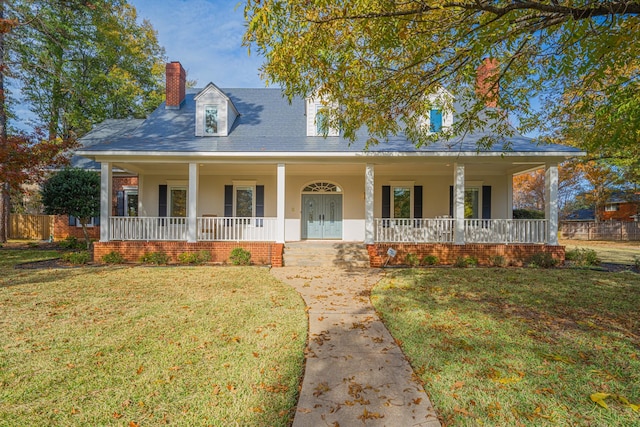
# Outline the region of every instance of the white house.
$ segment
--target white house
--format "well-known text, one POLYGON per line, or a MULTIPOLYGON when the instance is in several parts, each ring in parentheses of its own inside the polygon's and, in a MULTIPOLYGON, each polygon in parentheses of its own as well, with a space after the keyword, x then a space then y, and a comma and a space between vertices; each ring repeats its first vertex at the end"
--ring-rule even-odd
MULTIPOLYGON (((366 244, 374 266, 390 246, 419 252, 486 257, 493 254, 517 257, 537 251, 549 251, 562 258, 564 251, 557 246, 558 216, 557 205, 558 163, 582 153, 575 148, 558 145, 536 145, 529 137, 513 136, 487 150, 478 151, 476 143, 485 133, 469 135, 453 142, 444 140, 419 148, 400 134, 365 150, 366 130, 362 130, 354 143, 343 139, 338 128, 322 135, 322 104, 314 98, 286 100, 279 89, 222 89, 211 83, 199 90, 185 90, 185 72, 179 62, 167 63, 167 100, 144 121, 111 122, 112 134, 102 126, 99 139, 90 133, 85 139, 92 141, 77 153, 100 164, 102 180, 101 240, 95 244, 95 258, 115 249, 131 259, 145 251, 162 250, 174 256, 179 252, 206 250, 223 262, 231 247, 242 246, 254 251, 253 260, 280 266, 287 242, 322 239, 366 244), (544 220, 512 220, 512 175, 540 167, 546 168, 546 216, 544 220), (137 175, 137 216, 113 216, 112 179, 114 169, 137 175)), ((456 112, 433 110, 425 122, 436 133, 455 122, 456 112)))

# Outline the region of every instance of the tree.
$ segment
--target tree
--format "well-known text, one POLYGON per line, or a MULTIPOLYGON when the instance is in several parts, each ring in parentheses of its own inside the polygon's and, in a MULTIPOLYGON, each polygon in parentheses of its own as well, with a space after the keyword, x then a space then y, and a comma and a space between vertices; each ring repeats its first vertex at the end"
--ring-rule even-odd
POLYGON ((606 115, 610 106, 624 99, 626 113, 613 116, 609 121, 612 133, 621 134, 639 125, 626 119, 638 111, 640 103, 637 68, 627 66, 636 63, 640 54, 640 2, 631 0, 594 1, 558 1, 457 0, 449 1, 417 0, 400 2, 380 0, 343 1, 273 0, 246 0, 245 13, 248 25, 243 42, 266 57, 262 72, 268 83, 281 84, 288 97, 314 95, 329 100, 329 126, 340 128, 346 137, 353 139, 358 128, 366 126, 377 142, 403 130, 418 145, 429 142, 433 136, 420 127, 420 118, 429 112, 435 101, 425 96, 445 86, 464 107, 454 123, 451 138, 484 126, 497 135, 510 135, 514 132, 508 117, 518 116, 520 130, 539 128, 553 106, 568 114, 584 114, 578 106, 589 102, 589 92, 580 88, 603 87, 602 100, 589 106, 590 114, 606 115), (475 92, 477 69, 488 56, 496 70, 485 74, 484 91, 475 92), (562 103, 562 96, 573 93, 572 102, 562 103), (531 100, 539 100, 543 106, 537 110, 531 100), (498 107, 486 109, 487 104, 498 107))
POLYGON ((163 95, 163 82, 164 50, 158 45, 155 32, 148 22, 137 23, 135 9, 123 0, 0 0, 0 243, 7 240, 10 193, 26 181, 38 181, 47 167, 58 167, 66 161, 65 155, 76 145, 76 139, 91 129, 92 125, 109 118, 143 117, 157 106, 163 95), (17 133, 11 123, 21 119, 12 115, 11 107, 15 99, 5 90, 9 79, 20 82, 23 97, 36 116, 33 134, 17 133))
MULTIPOLYGON (((545 205, 545 173, 543 169, 538 169, 529 173, 514 176, 513 181, 513 205, 514 209, 522 209, 529 210, 544 211, 545 205)), ((566 206, 571 202, 582 189, 583 185, 583 178, 582 171, 577 161, 570 161, 562 163, 558 168, 559 177, 558 194, 558 204, 560 210, 564 210, 566 206)))
POLYGON ((92 217, 100 216, 100 177, 98 173, 77 168, 68 168, 54 174, 44 182, 42 189, 42 202, 45 208, 45 213, 56 215, 69 215, 77 218, 81 224, 88 250, 91 247, 87 227, 92 217))
POLYGON ((589 183, 591 188, 585 193, 585 198, 587 202, 593 204, 595 208, 595 217, 596 221, 602 220, 602 214, 604 210, 604 206, 620 183, 620 177, 613 168, 610 167, 607 163, 603 162, 587 161, 589 162, 581 162, 578 166, 584 177, 589 183))

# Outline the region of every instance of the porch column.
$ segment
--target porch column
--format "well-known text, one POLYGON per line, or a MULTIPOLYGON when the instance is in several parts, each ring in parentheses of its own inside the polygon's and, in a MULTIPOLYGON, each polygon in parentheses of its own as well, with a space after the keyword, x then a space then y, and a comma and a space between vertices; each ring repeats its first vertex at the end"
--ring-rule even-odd
POLYGON ((110 234, 110 224, 109 219, 112 212, 112 170, 110 162, 101 162, 101 182, 100 205, 100 242, 108 242, 110 234))
POLYGON ((558 168, 556 164, 552 164, 550 165, 546 165, 545 174, 545 218, 547 221, 548 228, 547 245, 558 245, 558 168))
POLYGON ((198 163, 189 163, 189 173, 188 196, 188 208, 187 213, 188 217, 187 222, 187 242, 192 243, 197 242, 197 210, 198 188, 198 179, 199 181, 198 167, 198 163))
POLYGON ((285 243, 285 164, 280 162, 277 166, 277 216, 276 239, 276 243, 285 243))
POLYGON ((456 163, 454 165, 454 189, 453 212, 455 220, 454 235, 454 244, 459 245, 465 244, 464 227, 464 220, 465 214, 464 210, 465 194, 465 165, 456 163))
POLYGON ((508 174, 507 177, 507 183, 506 181, 507 189, 507 214, 506 218, 511 219, 513 219, 513 174, 508 174))
POLYGON ((365 244, 374 244, 374 164, 367 164, 365 171, 365 244))

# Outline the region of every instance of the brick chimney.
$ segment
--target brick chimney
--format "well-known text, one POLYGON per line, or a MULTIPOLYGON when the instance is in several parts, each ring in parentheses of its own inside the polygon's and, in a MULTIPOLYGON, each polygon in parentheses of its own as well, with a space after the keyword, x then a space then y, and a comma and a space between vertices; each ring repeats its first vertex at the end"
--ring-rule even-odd
POLYGON ((499 85, 496 80, 499 75, 499 66, 498 61, 494 58, 485 58, 477 69, 476 82, 476 92, 477 96, 485 100, 485 106, 489 108, 497 108, 498 104, 499 89, 499 85))
POLYGON ((179 109, 185 97, 186 72, 179 62, 175 61, 166 64, 166 109, 179 109))

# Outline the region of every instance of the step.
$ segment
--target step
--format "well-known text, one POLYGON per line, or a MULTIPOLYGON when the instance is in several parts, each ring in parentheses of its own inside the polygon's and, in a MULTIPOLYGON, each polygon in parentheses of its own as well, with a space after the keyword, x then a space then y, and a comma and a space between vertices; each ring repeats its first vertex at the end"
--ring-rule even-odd
POLYGON ((363 243, 351 242, 303 241, 301 242, 290 242, 285 244, 283 260, 285 266, 326 266, 350 268, 364 268, 369 267, 369 258, 366 246, 363 243))

